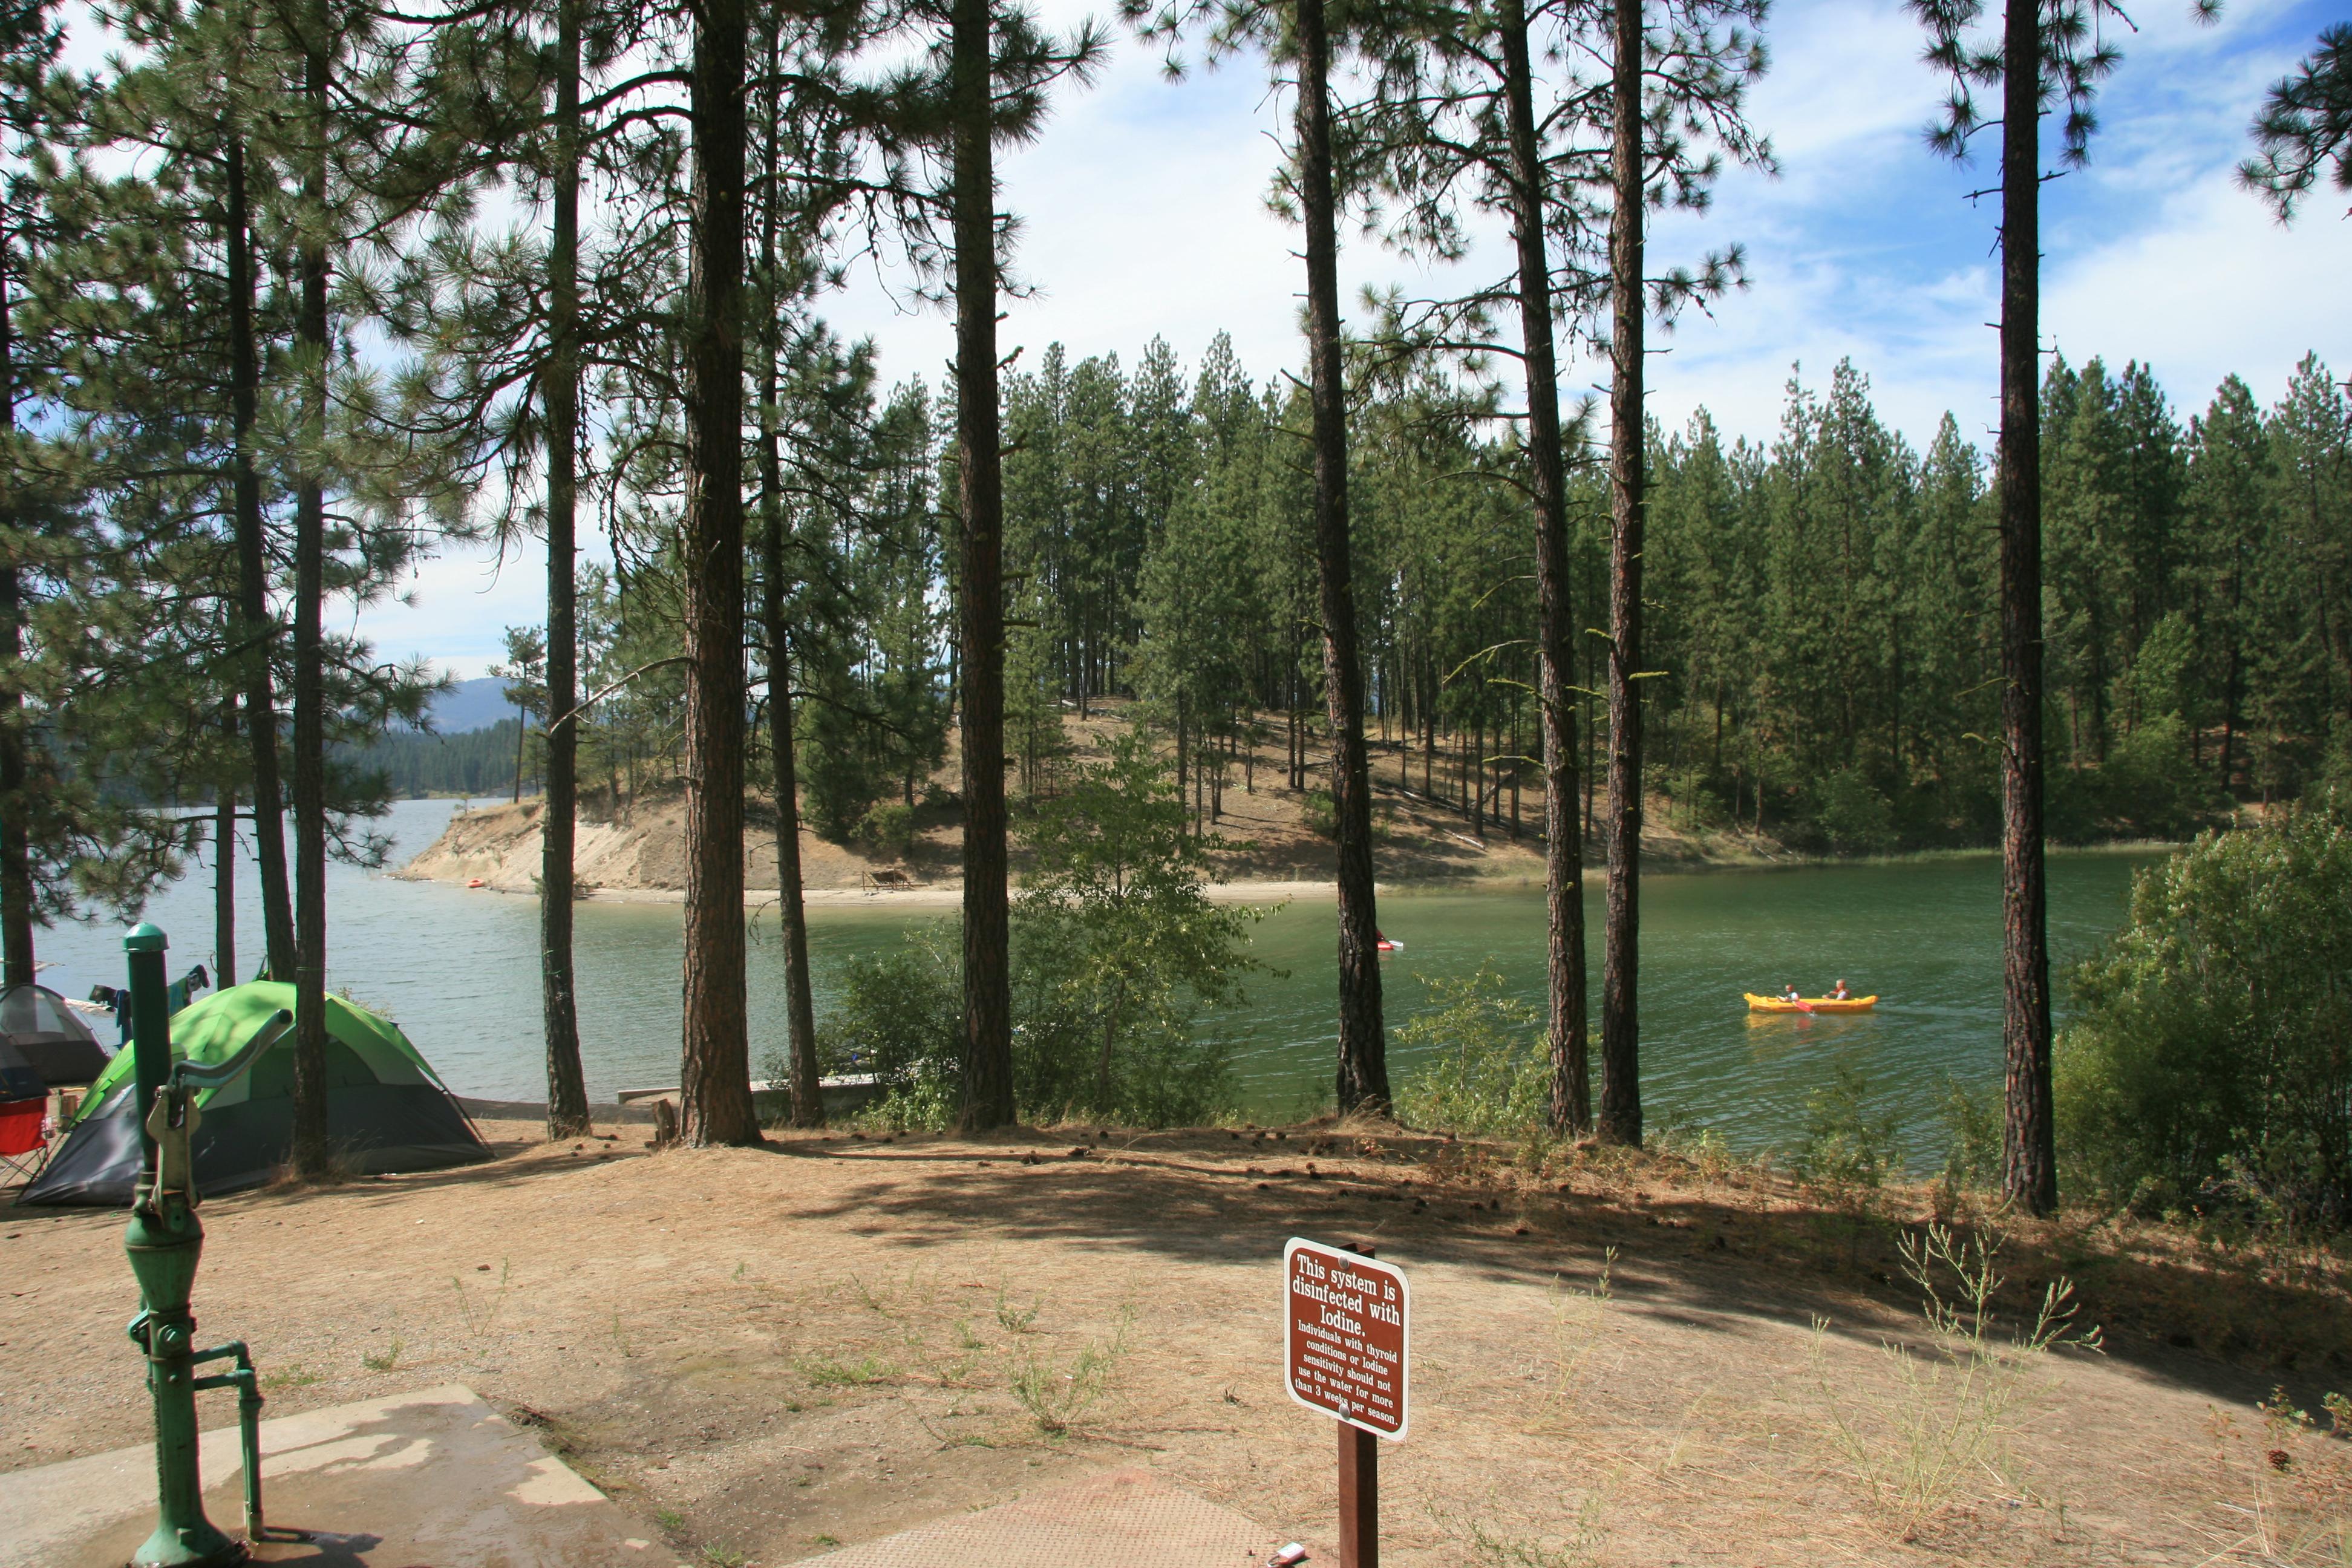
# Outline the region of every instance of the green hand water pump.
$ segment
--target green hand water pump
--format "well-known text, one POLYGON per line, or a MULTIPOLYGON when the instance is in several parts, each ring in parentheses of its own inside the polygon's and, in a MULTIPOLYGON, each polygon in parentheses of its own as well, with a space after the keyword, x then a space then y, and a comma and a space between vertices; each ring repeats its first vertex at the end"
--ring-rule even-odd
POLYGON ((213 1526, 204 1512, 194 1394, 207 1388, 235 1388, 237 1394, 247 1539, 263 1539, 257 1428, 262 1400, 247 1346, 239 1342, 201 1351, 194 1349, 190 1300, 204 1240, 192 1165, 191 1139, 199 1121, 197 1092, 235 1079, 291 1025, 291 1015, 281 1011, 228 1060, 211 1066, 173 1062, 165 973, 166 934, 151 923, 142 923, 125 935, 131 999, 136 1100, 142 1125, 142 1165, 124 1247, 141 1290, 142 1309, 127 1331, 144 1354, 155 1426, 159 1522, 131 1562, 131 1568, 219 1568, 247 1561, 250 1547, 213 1526), (210 1376, 195 1375, 199 1364, 233 1360, 234 1370, 210 1376))

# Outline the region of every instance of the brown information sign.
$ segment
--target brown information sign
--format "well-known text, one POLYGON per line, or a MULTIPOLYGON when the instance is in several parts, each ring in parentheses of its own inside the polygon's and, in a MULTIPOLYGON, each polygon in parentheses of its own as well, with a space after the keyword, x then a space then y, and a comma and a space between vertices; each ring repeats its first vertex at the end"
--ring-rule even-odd
POLYGON ((1409 1424, 1410 1297, 1405 1277, 1398 1268, 1349 1252, 1294 1237, 1285 1252, 1286 1379, 1292 1397, 1302 1405, 1385 1439, 1403 1439, 1409 1424))

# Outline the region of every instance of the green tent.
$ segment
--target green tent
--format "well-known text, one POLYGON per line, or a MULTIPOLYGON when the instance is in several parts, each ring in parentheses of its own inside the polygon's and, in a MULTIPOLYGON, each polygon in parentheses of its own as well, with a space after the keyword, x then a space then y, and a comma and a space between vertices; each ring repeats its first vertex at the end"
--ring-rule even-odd
MULTIPOLYGON (((435 1169, 489 1158, 478 1135, 429 1064, 393 1022, 331 994, 327 999, 326 1079, 331 1145, 363 1174, 435 1169)), ((294 1035, 289 1031, 233 1081, 198 1094, 201 1118, 191 1147, 200 1191, 215 1194, 261 1184, 290 1156, 294 1035)), ((126 1047, 97 1079, 52 1160, 17 1201, 34 1205, 120 1205, 131 1201, 142 1157, 133 1102, 133 1053, 126 1047)), ((282 982, 255 982, 225 990, 180 1012, 171 1022, 173 1057, 210 1065, 230 1058, 280 1012, 295 1009, 295 987, 282 982)))

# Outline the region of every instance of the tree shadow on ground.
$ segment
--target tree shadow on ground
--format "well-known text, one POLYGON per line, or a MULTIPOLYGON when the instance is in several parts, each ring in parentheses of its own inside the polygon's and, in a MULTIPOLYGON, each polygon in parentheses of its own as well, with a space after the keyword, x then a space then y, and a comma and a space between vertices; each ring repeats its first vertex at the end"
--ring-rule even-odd
MULTIPOLYGON (((1827 1207, 1786 1181, 1749 1172, 1708 1183, 1671 1155, 1623 1158, 1543 1183, 1444 1141, 1394 1134, 1361 1138, 1308 1127, 1285 1138, 1231 1132, 1140 1134, 1030 1130, 977 1142, 945 1136, 793 1138, 770 1145, 781 1158, 845 1160, 876 1165, 872 1177, 798 1215, 833 1219, 874 1238, 919 1249, 988 1230, 1020 1238, 1131 1247, 1196 1262, 1276 1257, 1291 1235, 1374 1247, 1382 1256, 1467 1268, 1500 1285, 1590 1280, 1607 1266, 1616 1299, 1628 1309, 1727 1335, 1745 1336, 1825 1319, 1836 1333, 1875 1341, 1918 1331, 1920 1292, 1904 1275, 1899 1243, 1926 1230, 1924 1205, 1888 1194, 1872 1209, 1827 1207)), ((2122 1233, 2082 1222, 2002 1221, 1999 1307, 2011 1323, 2030 1323, 2045 1286, 2063 1276, 2074 1283, 2084 1322, 2101 1325, 2108 1357, 2147 1375, 2229 1402, 2252 1402, 2277 1383, 2309 1385, 2306 1405, 2343 1384, 2352 1362, 2352 1305, 2332 1274, 2299 1281, 2263 1257, 2193 1258, 2194 1239, 2149 1230, 2122 1233)))

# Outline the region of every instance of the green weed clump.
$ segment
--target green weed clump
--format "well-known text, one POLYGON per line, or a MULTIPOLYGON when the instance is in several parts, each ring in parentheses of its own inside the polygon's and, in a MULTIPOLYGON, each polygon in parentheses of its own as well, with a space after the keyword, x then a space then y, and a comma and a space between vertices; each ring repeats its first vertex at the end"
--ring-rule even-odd
POLYGON ((1028 1342, 1023 1345, 1010 1380, 1010 1392, 1044 1436, 1063 1436, 1116 1389, 1118 1372, 1129 1350, 1128 1340, 1134 1315, 1131 1310, 1123 1310, 1117 1325, 1109 1336, 1087 1342, 1066 1365, 1049 1351, 1028 1342))
POLYGON ((1609 1533, 1603 1520, 1602 1498, 1589 1492, 1578 1501, 1575 1520, 1566 1525, 1548 1527, 1498 1498, 1488 1497, 1476 1510, 1463 1512, 1434 1503, 1429 1509, 1433 1522, 1469 1553, 1469 1560, 1485 1568, 1593 1568, 1604 1560, 1609 1533))
POLYGON ((1828 1320, 1816 1317, 1809 1361, 1824 1433, 1873 1504, 1909 1535, 1953 1504, 1970 1485, 1986 1477, 1998 1478, 2011 1491, 2023 1491, 2009 1446, 2021 1407, 2039 1391, 2033 1370, 2042 1357, 2061 1344, 2098 1351, 2099 1330, 2081 1323, 2072 1284, 2063 1277, 2047 1286, 2032 1321, 2019 1332, 2000 1333, 1992 1303, 2004 1282, 1997 1266, 2001 1239, 1984 1234, 1964 1238, 1942 1225, 1931 1225, 1922 1236, 1906 1236, 1900 1246, 1903 1271, 1920 1290, 1927 1343, 1922 1350, 1892 1339, 1881 1343, 1886 1377, 1882 1383, 1842 1375, 1830 1365, 1828 1320))
POLYGON ((804 1355, 794 1358, 793 1365, 812 1384, 819 1387, 866 1386, 887 1381, 897 1374, 897 1367, 877 1355, 868 1354, 853 1360, 844 1360, 824 1355, 804 1355))
POLYGON ((469 1338, 479 1341, 493 1329, 511 1289, 510 1259, 502 1259, 496 1284, 477 1295, 469 1293, 462 1279, 453 1276, 451 1282, 469 1338))

